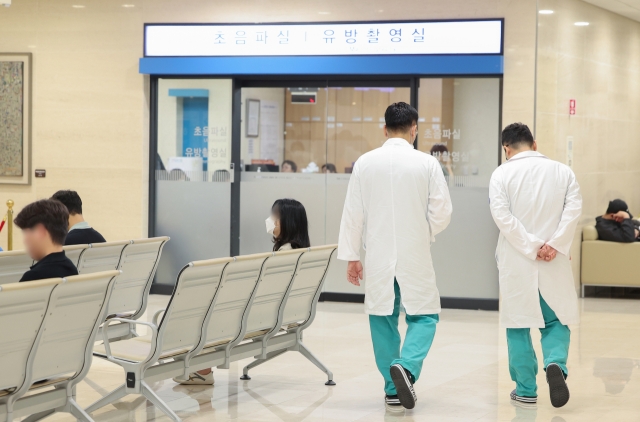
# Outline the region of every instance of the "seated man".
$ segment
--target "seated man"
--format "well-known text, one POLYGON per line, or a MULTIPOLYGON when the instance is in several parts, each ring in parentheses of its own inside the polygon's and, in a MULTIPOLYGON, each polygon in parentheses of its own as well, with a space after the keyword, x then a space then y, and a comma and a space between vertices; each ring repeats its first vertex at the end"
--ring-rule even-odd
POLYGON ((82 203, 81 199, 76 191, 68 190, 60 190, 53 195, 51 199, 58 200, 68 208, 69 216, 68 228, 69 232, 66 238, 65 245, 71 245, 97 243, 102 243, 106 242, 105 238, 98 232, 91 227, 84 219, 82 213, 82 203))
POLYGON ((44 199, 32 203, 24 207, 13 221, 22 231, 24 245, 31 258, 37 262, 21 278, 19 282, 78 275, 77 269, 71 260, 67 258, 62 248, 67 234, 68 218, 68 211, 62 203, 54 200, 44 199))
POLYGON ((630 243, 636 241, 640 241, 640 222, 633 220, 633 217, 629 211, 627 204, 622 199, 617 199, 610 202, 607 210, 605 214, 596 218, 596 227, 598 234, 598 238, 601 240, 625 243, 630 243))

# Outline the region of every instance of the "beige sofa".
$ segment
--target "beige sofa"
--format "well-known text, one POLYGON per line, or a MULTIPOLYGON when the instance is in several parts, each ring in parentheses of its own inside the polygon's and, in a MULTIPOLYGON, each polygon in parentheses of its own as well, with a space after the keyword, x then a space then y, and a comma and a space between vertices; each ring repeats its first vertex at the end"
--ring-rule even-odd
POLYGON ((640 287, 640 242, 630 243, 621 243, 598 240, 598 234, 594 224, 583 227, 581 265, 581 284, 582 294, 584 298, 584 286, 635 287, 640 287))

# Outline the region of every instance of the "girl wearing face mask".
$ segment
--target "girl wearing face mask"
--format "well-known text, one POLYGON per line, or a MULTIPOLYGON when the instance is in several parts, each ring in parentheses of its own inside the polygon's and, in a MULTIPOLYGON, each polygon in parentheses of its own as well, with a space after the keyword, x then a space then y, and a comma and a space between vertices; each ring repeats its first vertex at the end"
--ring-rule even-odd
MULTIPOLYGON (((279 199, 273 204, 270 217, 266 219, 266 225, 267 233, 273 236, 274 251, 304 248, 310 247, 307 216, 304 206, 298 201, 291 199, 279 199)), ((174 381, 183 385, 214 385, 214 377, 211 369, 207 369, 191 373, 188 379, 183 380, 174 377, 174 381)))
POLYGON ((266 219, 266 225, 267 233, 273 235, 274 251, 286 250, 310 247, 308 231, 308 222, 305 208, 300 202, 293 199, 279 199, 274 202, 272 208, 270 217, 266 219))

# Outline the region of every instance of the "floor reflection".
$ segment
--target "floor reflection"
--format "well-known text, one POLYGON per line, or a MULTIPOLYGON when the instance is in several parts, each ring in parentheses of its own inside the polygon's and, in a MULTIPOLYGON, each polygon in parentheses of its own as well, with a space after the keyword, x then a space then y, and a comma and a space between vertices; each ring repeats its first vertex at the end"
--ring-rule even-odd
POLYGON ((593 372, 594 376, 602 379, 604 384, 606 393, 613 395, 620 394, 631 379, 632 374, 635 368, 639 366, 639 361, 627 358, 596 358, 594 364, 594 368, 593 372))
POLYGON ((303 421, 312 413, 326 402, 333 394, 333 387, 327 387, 324 395, 305 408, 298 412, 290 412, 266 399, 246 385, 247 383, 243 383, 243 390, 258 402, 262 404, 272 413, 284 421, 303 421))
MULTIPOLYGON (((137 422, 136 414, 140 411, 144 411, 147 403, 146 397, 139 396, 132 401, 118 401, 96 411, 92 416, 96 422, 118 421, 137 422)), ((151 406, 152 413, 155 409, 151 406)), ((146 420, 154 420, 148 418, 146 420)))
POLYGON ((511 405, 515 408, 515 417, 510 421, 515 422, 535 422, 537 418, 537 414, 538 410, 537 408, 537 404, 527 404, 511 401, 511 405))

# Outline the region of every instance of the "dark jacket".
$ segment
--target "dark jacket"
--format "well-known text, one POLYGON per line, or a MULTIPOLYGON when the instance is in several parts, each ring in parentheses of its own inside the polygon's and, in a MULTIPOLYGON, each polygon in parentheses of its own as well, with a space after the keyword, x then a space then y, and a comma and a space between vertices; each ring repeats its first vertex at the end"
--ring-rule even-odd
POLYGON ((79 275, 77 269, 71 260, 65 256, 64 251, 49 254, 32 266, 30 268, 23 276, 20 280, 20 282, 46 279, 64 277, 75 275, 79 275))
POLYGON ((624 219, 620 224, 614 220, 605 219, 600 216, 596 218, 596 228, 599 240, 618 242, 623 243, 631 243, 636 241, 635 230, 635 225, 632 219, 624 219))
POLYGON ((106 242, 105 238, 98 232, 92 228, 86 228, 84 229, 76 229, 69 231, 66 237, 65 241, 65 245, 76 245, 83 244, 102 243, 106 242))

